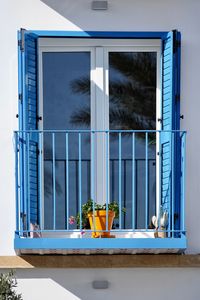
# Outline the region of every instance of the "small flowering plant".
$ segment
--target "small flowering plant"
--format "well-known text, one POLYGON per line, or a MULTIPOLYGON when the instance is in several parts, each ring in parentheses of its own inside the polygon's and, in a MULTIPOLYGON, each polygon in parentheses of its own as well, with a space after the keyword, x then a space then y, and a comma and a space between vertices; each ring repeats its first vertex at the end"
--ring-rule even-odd
MULTIPOLYGON (((106 203, 102 205, 100 204, 98 204, 91 199, 89 199, 86 203, 82 205, 81 210, 82 215, 81 216, 82 225, 82 229, 90 229, 90 227, 88 217, 88 213, 92 212, 94 210, 106 210, 106 203)), ((114 202, 108 203, 108 210, 115 212, 115 218, 118 219, 119 217, 119 206, 117 202, 113 201, 114 202)), ((80 212, 75 216, 70 216, 68 222, 70 223, 68 224, 73 224, 76 222, 78 228, 80 228, 80 212)), ((125 208, 122 208, 122 212, 125 213, 125 208)))
POLYGON ((69 219, 69 224, 71 224, 71 225, 75 223, 76 219, 74 216, 70 216, 69 219))

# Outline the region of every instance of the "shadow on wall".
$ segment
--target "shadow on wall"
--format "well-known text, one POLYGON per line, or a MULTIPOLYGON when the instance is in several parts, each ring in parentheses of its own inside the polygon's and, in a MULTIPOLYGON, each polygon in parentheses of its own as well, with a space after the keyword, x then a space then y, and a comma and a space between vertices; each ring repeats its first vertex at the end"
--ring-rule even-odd
POLYGON ((42 2, 70 21, 83 30, 87 30, 91 29, 91 24, 93 17, 95 21, 95 28, 98 27, 106 29, 108 26, 112 26, 111 21, 110 23, 110 18, 113 13, 113 9, 111 9, 112 5, 109 10, 101 11, 92 11, 91 8, 91 4, 92 0, 65 0, 61 1, 53 0, 41 0, 41 3, 42 2), (103 18, 103 23, 102 20, 102 16, 103 18))
POLYGON ((116 296, 112 298, 111 293, 108 297, 108 290, 96 290, 92 288, 92 282, 96 277, 99 281, 99 277, 104 278, 103 272, 99 272, 99 270, 90 271, 88 277, 86 272, 84 270, 64 269, 66 270, 60 269, 48 270, 43 269, 37 270, 17 270, 18 289, 21 294, 22 292, 23 300, 41 300, 45 299, 51 300, 55 300, 56 298, 60 300, 91 300, 95 299, 99 300, 103 299, 118 299, 116 296))
POLYGON ((167 293, 166 285, 170 286, 170 290, 173 291, 173 299, 182 300, 194 300, 199 299, 199 283, 200 269, 184 269, 183 272, 178 269, 167 268, 167 269, 160 268, 156 269, 129 269, 124 269, 34 269, 18 270, 17 273, 19 292, 23 293, 23 300, 41 300, 45 299, 52 300, 58 299, 59 300, 100 300, 104 299, 115 300, 120 300, 126 297, 126 299, 135 299, 153 299, 156 293, 158 299, 169 300, 169 290, 167 293), (94 280, 107 280, 109 283, 108 289, 95 289, 91 287, 94 280), (155 281, 156 283, 156 291, 155 288, 155 281))
MULTIPOLYGON (((108 0, 108 10, 91 10, 91 4, 92 0, 64 0, 60 1, 54 0, 39 0, 62 16, 83 30, 93 30, 102 31, 100 30, 114 31, 118 30, 123 31, 135 31, 150 30, 149 24, 151 24, 152 29, 159 28, 162 24, 157 16, 163 10, 170 14, 171 13, 170 6, 168 2, 172 2, 174 0, 168 0, 166 5, 163 1, 149 1, 145 0, 135 1, 130 0, 126 1, 116 0, 108 0), (142 17, 145 15, 145 18, 142 17)), ((171 20, 170 27, 175 27, 171 20)))

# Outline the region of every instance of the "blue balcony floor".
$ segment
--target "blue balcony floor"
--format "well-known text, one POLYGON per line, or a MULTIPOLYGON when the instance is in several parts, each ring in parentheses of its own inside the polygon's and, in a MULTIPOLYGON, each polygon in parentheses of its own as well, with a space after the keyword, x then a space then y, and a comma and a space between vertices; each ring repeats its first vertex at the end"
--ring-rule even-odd
POLYGON ((144 237, 136 238, 78 238, 48 237, 36 238, 16 237, 14 241, 14 246, 17 253, 22 254, 90 254, 95 254, 99 253, 106 254, 116 254, 123 253, 127 254, 148 253, 152 253, 156 254, 163 253, 174 253, 183 252, 186 248, 186 239, 185 235, 181 235, 181 237, 177 238, 142 238, 144 237))

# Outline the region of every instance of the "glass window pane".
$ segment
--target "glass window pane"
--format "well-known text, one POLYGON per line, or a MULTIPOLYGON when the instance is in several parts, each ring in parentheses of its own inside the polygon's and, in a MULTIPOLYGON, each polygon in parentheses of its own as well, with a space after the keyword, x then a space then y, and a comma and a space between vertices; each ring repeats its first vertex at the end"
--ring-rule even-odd
MULTIPOLYGON (((44 52, 42 58, 43 66, 43 130, 71 130, 90 129, 90 52, 44 52)), ((55 193, 56 199, 56 229, 65 229, 66 225, 66 137, 65 133, 55 133, 55 183, 56 189, 55 193)), ((44 136, 44 193, 45 229, 52 229, 53 225, 53 151, 52 134, 46 133, 44 136)), ((69 176, 70 180, 69 201, 69 215, 75 215, 77 210, 79 189, 78 182, 78 175, 79 139, 78 133, 69 133, 69 141, 68 145, 69 149, 69 176)), ((81 150, 82 162, 82 199, 89 199, 88 185, 89 187, 90 177, 88 165, 90 164, 90 134, 83 133, 81 137, 82 141, 81 150)))
MULTIPOLYGON (((156 130, 156 52, 109 52, 109 129, 122 130, 156 130)), ((122 136, 121 148, 122 158, 121 164, 122 204, 127 208, 124 220, 124 227, 131 228, 132 186, 132 135, 123 133, 122 136)), ((135 177, 137 189, 136 196, 136 211, 137 209, 136 224, 137 228, 144 228, 145 224, 145 168, 145 133, 137 133, 135 141, 135 164, 136 168, 135 173, 135 177)), ((148 135, 148 163, 150 178, 148 185, 149 199, 149 217, 155 214, 156 184, 155 176, 156 172, 155 162, 156 156, 156 145, 155 132, 148 135)), ((111 134, 110 143, 110 180, 111 184, 110 193, 111 200, 115 200, 119 199, 119 194, 118 190, 119 182, 119 141, 118 134, 111 134)))

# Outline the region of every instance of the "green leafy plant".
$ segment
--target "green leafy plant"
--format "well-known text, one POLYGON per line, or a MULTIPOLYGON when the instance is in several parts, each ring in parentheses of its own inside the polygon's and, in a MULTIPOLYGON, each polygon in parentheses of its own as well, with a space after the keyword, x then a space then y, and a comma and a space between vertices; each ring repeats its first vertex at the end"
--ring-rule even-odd
MULTIPOLYGON (((89 199, 86 203, 82 205, 81 210, 82 214, 81 215, 82 227, 83 229, 87 229, 90 228, 89 223, 88 217, 88 213, 92 212, 94 210, 106 210, 106 207, 108 207, 108 210, 115 212, 115 218, 118 219, 119 217, 119 206, 117 202, 115 201, 107 204, 109 205, 103 204, 99 204, 95 202, 91 199, 89 199)), ((80 212, 74 217, 75 216, 70 216, 69 221, 70 224, 74 224, 76 222, 78 227, 80 228, 80 212)), ((122 208, 122 212, 125 213, 125 208, 122 208)))
POLYGON ((12 269, 11 271, 5 274, 0 273, 0 300, 22 300, 22 298, 21 294, 17 294, 15 290, 15 289, 17 285, 17 281, 14 275, 14 271, 12 269))

